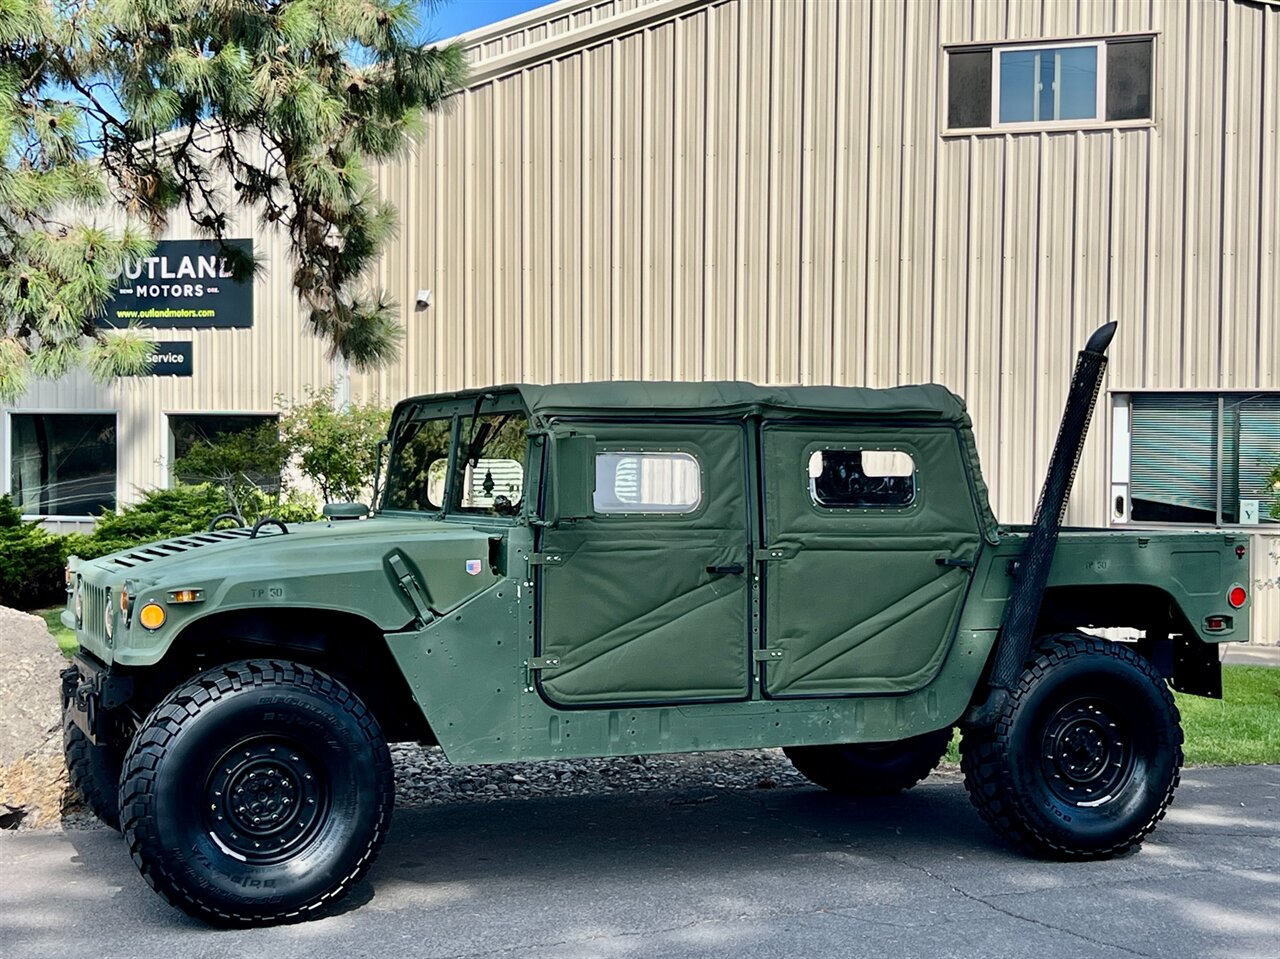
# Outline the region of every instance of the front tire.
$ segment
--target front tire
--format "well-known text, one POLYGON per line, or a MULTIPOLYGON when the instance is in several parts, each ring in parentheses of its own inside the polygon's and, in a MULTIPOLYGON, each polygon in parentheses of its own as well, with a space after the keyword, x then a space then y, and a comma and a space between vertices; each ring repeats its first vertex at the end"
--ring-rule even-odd
POLYGON ((175 905, 194 916, 216 925, 263 925, 310 918, 341 898, 367 871, 387 833, 395 788, 389 749, 376 720, 358 697, 338 681, 308 666, 287 662, 247 660, 211 670, 192 679, 163 700, 144 723, 126 757, 120 788, 121 823, 132 856, 148 883, 175 905))
POLYGON ((113 829, 120 831, 119 800, 118 790, 125 749, 115 744, 95 745, 75 723, 68 708, 63 709, 63 733, 64 755, 70 788, 79 795, 89 810, 103 823, 113 829))
POLYGON ((881 743, 843 744, 784 748, 784 752, 797 770, 808 780, 830 791, 845 795, 860 796, 886 796, 911 788, 928 776, 940 762, 952 738, 952 729, 948 727, 899 741, 881 743))
POLYGON ((1178 712, 1167 684, 1147 660, 1123 644, 1075 635, 1056 638, 1041 648, 1023 672, 993 726, 965 728, 961 746, 962 766, 970 798, 984 819, 1012 844, 1032 853, 1060 859, 1097 859, 1110 857, 1139 845, 1164 815, 1179 782, 1183 741, 1178 712))

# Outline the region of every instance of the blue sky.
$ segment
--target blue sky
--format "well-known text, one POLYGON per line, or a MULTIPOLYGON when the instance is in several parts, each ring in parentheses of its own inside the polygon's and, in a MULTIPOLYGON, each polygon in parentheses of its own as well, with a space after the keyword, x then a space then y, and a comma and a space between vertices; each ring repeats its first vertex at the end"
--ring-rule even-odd
POLYGON ((437 5, 433 13, 427 9, 431 4, 423 3, 423 40, 442 39, 484 26, 547 4, 550 0, 448 0, 437 5))

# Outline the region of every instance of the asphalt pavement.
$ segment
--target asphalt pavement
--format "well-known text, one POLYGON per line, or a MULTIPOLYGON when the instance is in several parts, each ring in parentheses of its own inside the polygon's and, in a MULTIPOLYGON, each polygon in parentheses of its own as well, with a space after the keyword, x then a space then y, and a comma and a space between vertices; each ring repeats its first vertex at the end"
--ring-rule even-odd
POLYGON ((105 829, 0 834, 0 955, 7 959, 74 956, 183 959, 242 956, 324 959, 366 956, 451 957, 869 957, 1275 957, 1280 954, 1280 766, 1188 770, 1169 816, 1141 851, 1109 862, 1071 864, 1029 860, 1007 849, 978 819, 954 775, 893 799, 849 802, 813 789, 719 789, 697 782, 680 792, 475 802, 400 811, 379 862, 337 914, 308 923, 253 931, 213 931, 169 907, 143 884, 118 835, 105 829))

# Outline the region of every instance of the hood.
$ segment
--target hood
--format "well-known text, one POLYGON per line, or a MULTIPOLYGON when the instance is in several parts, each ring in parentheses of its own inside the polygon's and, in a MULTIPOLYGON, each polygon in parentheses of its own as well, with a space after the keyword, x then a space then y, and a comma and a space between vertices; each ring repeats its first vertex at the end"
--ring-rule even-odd
POLYGON ((110 578, 153 582, 179 575, 214 575, 221 565, 232 564, 241 571, 258 566, 275 569, 295 563, 299 566, 314 565, 318 556, 337 548, 359 548, 366 544, 372 549, 408 539, 471 538, 477 534, 471 527, 427 517, 375 516, 365 520, 322 521, 287 525, 288 534, 272 526, 264 527, 255 538, 248 528, 225 529, 170 538, 80 562, 82 572, 93 566, 110 578))

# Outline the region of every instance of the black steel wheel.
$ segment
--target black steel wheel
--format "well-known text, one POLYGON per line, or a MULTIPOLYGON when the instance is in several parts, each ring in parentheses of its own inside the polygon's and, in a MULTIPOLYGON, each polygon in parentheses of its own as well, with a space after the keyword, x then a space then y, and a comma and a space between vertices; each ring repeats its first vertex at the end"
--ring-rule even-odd
POLYGON ((211 670, 186 683, 158 705, 140 730, 126 758, 120 789, 121 823, 133 857, 148 882, 172 903, 195 916, 216 925, 261 925, 299 920, 323 913, 365 875, 385 837, 393 805, 394 787, 389 748, 375 719, 358 697, 338 681, 306 665, 273 661, 245 661, 211 670))
POLYGON ((808 780, 828 790, 845 795, 868 796, 889 795, 912 787, 928 776, 941 760, 952 738, 952 729, 948 727, 899 741, 876 743, 827 745, 784 748, 784 752, 797 770, 808 780))
POLYGON ((1088 636, 1054 636, 1033 658, 992 726, 964 728, 961 748, 963 772, 971 800, 988 823, 1012 843, 1028 851, 1057 858, 1078 859, 1105 858, 1137 846, 1155 827, 1171 802, 1180 777, 1182 733, 1177 709, 1167 684, 1146 659, 1128 646, 1088 636))

